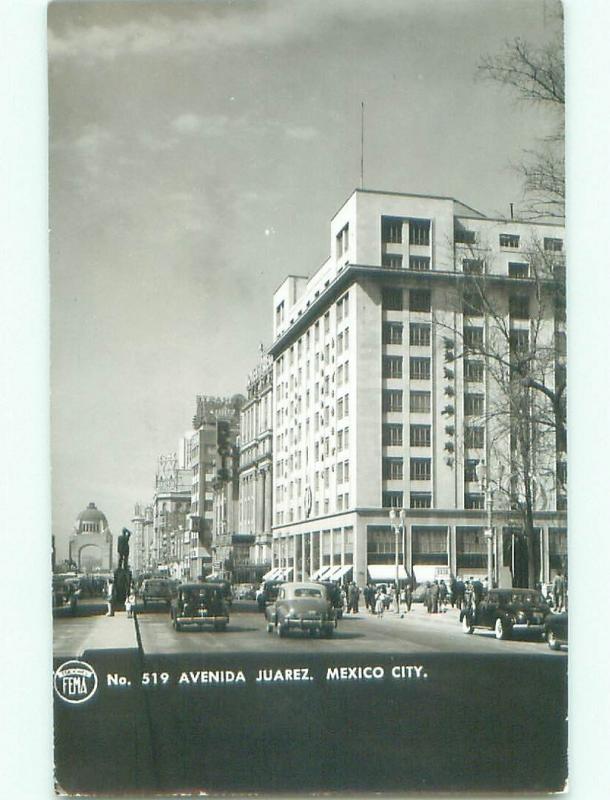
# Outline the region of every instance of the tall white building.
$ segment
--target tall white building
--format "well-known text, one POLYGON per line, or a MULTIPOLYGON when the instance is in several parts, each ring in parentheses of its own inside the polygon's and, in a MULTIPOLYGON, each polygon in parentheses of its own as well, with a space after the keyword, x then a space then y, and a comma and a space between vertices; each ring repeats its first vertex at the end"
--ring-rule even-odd
MULTIPOLYGON (((419 581, 438 576, 482 574, 487 570, 487 551, 483 533, 487 518, 476 466, 485 460, 492 474, 501 449, 511 446, 494 427, 489 411, 498 398, 493 389, 492 366, 480 358, 468 357, 468 346, 493 336, 495 329, 468 288, 470 280, 484 281, 501 311, 494 324, 507 327, 512 347, 525 347, 532 331, 536 288, 534 254, 563 262, 563 227, 490 218, 452 198, 356 190, 331 220, 329 258, 310 278, 289 275, 274 295, 273 386, 273 507, 272 574, 353 579, 362 586, 368 579, 393 579, 397 542, 401 574, 414 572, 419 581), (388 519, 391 508, 406 509, 405 524, 398 535, 388 519)), ((535 568, 544 580, 565 563, 566 551, 565 479, 557 481, 557 473, 565 471, 565 457, 553 444, 547 463, 537 465, 535 568)), ((510 569, 517 585, 527 572, 527 558, 512 511, 497 494, 492 514, 494 570, 510 569)), ((563 314, 545 306, 538 335, 553 344, 565 337, 563 314)), ((561 364, 551 363, 544 379, 552 382, 561 364)))

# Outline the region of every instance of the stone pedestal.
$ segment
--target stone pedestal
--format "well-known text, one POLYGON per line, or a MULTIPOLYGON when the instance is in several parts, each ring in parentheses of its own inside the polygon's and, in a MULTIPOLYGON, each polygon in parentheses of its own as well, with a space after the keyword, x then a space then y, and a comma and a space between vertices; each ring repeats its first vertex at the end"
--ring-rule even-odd
POLYGON ((132 581, 132 574, 130 568, 117 568, 114 572, 114 598, 113 603, 116 608, 124 608, 125 601, 130 592, 132 581))

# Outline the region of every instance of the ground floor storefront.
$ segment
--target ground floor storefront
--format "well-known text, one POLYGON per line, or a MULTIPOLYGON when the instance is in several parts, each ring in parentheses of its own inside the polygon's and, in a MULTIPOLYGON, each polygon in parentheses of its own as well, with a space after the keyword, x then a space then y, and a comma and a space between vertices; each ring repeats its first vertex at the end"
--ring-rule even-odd
MULTIPOLYGON (((528 578, 528 541, 522 530, 509 515, 499 516, 489 533, 486 529, 484 513, 473 511, 458 512, 408 511, 403 525, 390 524, 387 511, 366 509, 275 528, 273 532, 271 571, 285 579, 300 580, 308 579, 353 580, 361 587, 371 580, 377 582, 395 580, 396 573, 402 581, 412 574, 417 582, 459 576, 466 578, 487 575, 489 569, 495 582, 510 580, 513 586, 526 586, 528 578)), ((565 512, 537 514, 533 539, 534 574, 541 583, 548 583, 560 569, 567 574, 567 533, 565 512)))

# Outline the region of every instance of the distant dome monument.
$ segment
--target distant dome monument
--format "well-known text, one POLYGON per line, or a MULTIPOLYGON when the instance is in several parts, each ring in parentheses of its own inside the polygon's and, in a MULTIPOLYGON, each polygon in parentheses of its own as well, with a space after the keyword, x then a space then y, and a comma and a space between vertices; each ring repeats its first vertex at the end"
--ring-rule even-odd
POLYGON ((69 539, 69 558, 75 562, 81 570, 82 551, 89 547, 97 547, 101 556, 101 569, 110 571, 112 567, 112 551, 113 537, 110 531, 105 514, 97 508, 94 502, 90 502, 86 508, 78 514, 74 526, 74 530, 69 539))

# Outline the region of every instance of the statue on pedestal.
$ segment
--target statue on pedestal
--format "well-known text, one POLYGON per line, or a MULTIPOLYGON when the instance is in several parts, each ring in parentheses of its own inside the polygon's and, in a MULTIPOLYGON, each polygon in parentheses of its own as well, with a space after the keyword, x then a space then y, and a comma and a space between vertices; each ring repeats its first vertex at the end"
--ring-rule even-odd
POLYGON ((114 573, 114 599, 116 604, 122 606, 130 592, 132 580, 132 575, 128 565, 129 551, 129 539, 132 533, 126 528, 122 528, 122 534, 118 537, 117 544, 119 559, 118 566, 114 573))
POLYGON ((118 569, 127 569, 128 565, 129 549, 129 539, 132 533, 127 528, 123 528, 121 536, 119 536, 117 543, 119 558, 118 569))

